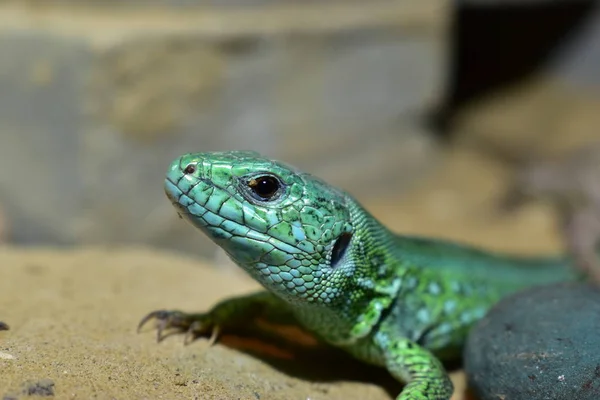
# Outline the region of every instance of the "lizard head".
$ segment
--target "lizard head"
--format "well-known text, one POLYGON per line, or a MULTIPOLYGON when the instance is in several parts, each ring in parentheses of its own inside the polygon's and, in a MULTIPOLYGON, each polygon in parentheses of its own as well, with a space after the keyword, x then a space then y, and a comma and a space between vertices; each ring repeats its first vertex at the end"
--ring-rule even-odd
POLYGON ((165 182, 165 192, 181 216, 202 231, 228 254, 230 258, 268 289, 289 301, 320 303, 332 302, 354 273, 354 263, 348 261, 348 249, 352 243, 355 229, 348 203, 349 197, 341 191, 330 186, 319 179, 285 164, 261 157, 257 152, 234 152, 185 154, 170 165, 165 182))

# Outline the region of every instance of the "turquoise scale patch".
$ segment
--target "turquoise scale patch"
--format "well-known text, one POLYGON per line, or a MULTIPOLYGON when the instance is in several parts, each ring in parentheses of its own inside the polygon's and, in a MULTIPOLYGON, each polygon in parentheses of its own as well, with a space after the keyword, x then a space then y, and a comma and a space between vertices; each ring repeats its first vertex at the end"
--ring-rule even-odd
POLYGON ((179 199, 178 200, 179 204, 185 207, 187 207, 193 204, 195 204, 195 201, 191 198, 186 195, 180 195, 179 199))
POLYGON ((213 194, 204 205, 207 209, 214 213, 218 213, 222 215, 221 210, 222 212, 221 208, 222 204, 229 198, 221 191, 216 192, 218 193, 213 193, 213 194))
POLYGON ((279 275, 286 281, 292 281, 294 279, 292 275, 288 272, 281 272, 279 275))
POLYGON ((291 281, 293 281, 295 285, 300 286, 304 286, 305 283, 303 279, 299 278, 295 278, 291 281))
POLYGON ((246 225, 252 229, 259 232, 266 233, 267 229, 267 222, 264 216, 258 214, 258 210, 253 206, 249 204, 245 203, 242 206, 242 211, 244 216, 243 219, 246 225))
POLYGON ((301 226, 298 226, 298 224, 291 224, 292 235, 293 235, 296 240, 296 241, 301 242, 305 240, 306 239, 306 235, 304 231, 301 226))
POLYGON ((207 222, 207 224, 214 227, 215 226, 219 226, 224 220, 222 217, 212 212, 208 211, 203 215, 203 219, 207 222))
POLYGON ((249 228, 236 222, 231 221, 226 219, 221 225, 221 227, 222 227, 231 233, 237 236, 244 236, 249 232, 249 228))
POLYGON ((206 187, 202 184, 199 184, 192 189, 189 193, 189 196, 193 198, 193 200, 203 206, 210 198, 214 190, 214 189, 210 187, 206 187))
POLYGON ((192 203, 189 207, 188 205, 188 211, 195 216, 202 217, 207 211, 205 208, 200 205, 196 203, 192 203))
POLYGON ((304 230, 308 239, 313 241, 317 241, 321 238, 321 233, 319 229, 315 227, 310 225, 306 225, 304 230))
POLYGON ((270 239, 269 237, 269 243, 270 243, 275 247, 281 250, 290 254, 295 254, 300 252, 300 250, 292 246, 271 237, 270 239))
POLYGON ((249 230, 246 234, 245 236, 251 239, 252 239, 263 242, 268 242, 270 238, 270 236, 266 234, 258 232, 251 230, 249 230))
POLYGON ((239 224, 243 224, 243 217, 242 219, 243 213, 242 208, 239 204, 238 201, 232 198, 228 198, 223 204, 220 211, 221 215, 228 220, 237 222, 239 224))
POLYGON ((282 221, 271 227, 267 232, 268 235, 275 237, 284 242, 291 245, 295 245, 296 241, 292 231, 292 227, 288 222, 282 221))
POLYGON ((297 244, 297 247, 301 250, 307 253, 314 253, 315 251, 315 247, 312 242, 305 240, 303 240, 297 244))

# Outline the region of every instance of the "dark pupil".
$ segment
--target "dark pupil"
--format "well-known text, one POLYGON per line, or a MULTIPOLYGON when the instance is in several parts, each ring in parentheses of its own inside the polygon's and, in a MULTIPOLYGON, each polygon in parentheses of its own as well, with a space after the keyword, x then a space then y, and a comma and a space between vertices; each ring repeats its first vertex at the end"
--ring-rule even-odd
POLYGON ((277 179, 273 177, 269 176, 264 176, 253 179, 250 183, 250 186, 255 193, 262 198, 268 199, 274 196, 277 192, 279 188, 279 183, 277 179))

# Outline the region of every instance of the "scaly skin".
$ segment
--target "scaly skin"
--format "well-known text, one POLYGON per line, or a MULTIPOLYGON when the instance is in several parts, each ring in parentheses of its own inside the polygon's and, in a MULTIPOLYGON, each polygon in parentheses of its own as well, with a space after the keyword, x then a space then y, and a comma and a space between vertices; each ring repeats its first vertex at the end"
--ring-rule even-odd
POLYGON ((247 296, 224 300, 206 313, 192 314, 179 311, 154 311, 144 318, 139 326, 151 319, 157 319, 159 340, 163 330, 169 328, 186 332, 194 337, 211 335, 216 331, 247 327, 259 316, 273 321, 298 324, 329 344, 342 348, 361 360, 384 367, 397 379, 406 384, 398 400, 447 400, 452 396, 453 386, 441 362, 458 358, 469 328, 501 297, 525 287, 575 278, 568 268, 566 260, 513 258, 489 253, 444 241, 395 235, 378 222, 349 195, 308 174, 251 152, 187 154, 172 162, 165 181, 166 192, 181 216, 205 233, 230 256, 232 260, 264 286, 266 290, 247 296))

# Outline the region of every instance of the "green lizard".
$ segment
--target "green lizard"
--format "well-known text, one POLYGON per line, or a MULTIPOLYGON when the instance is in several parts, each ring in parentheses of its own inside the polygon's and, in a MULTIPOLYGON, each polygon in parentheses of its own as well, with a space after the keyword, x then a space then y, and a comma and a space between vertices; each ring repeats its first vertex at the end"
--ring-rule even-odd
POLYGON ((259 316, 275 322, 296 323, 326 343, 343 349, 363 361, 385 367, 397 380, 406 383, 397 400, 448 400, 453 392, 453 385, 441 362, 459 359, 469 329, 500 298, 517 290, 535 285, 576 278, 566 258, 524 258, 504 256, 440 240, 395 235, 380 223, 348 194, 313 176, 282 163, 265 158, 254 152, 188 153, 170 164, 165 183, 165 192, 182 217, 201 230, 226 252, 233 261, 267 289, 254 294, 224 300, 205 313, 159 310, 148 314, 140 323, 140 328, 149 320, 156 319, 159 340, 164 329, 174 329, 196 337, 212 335, 218 329, 230 330, 250 324, 259 316))

